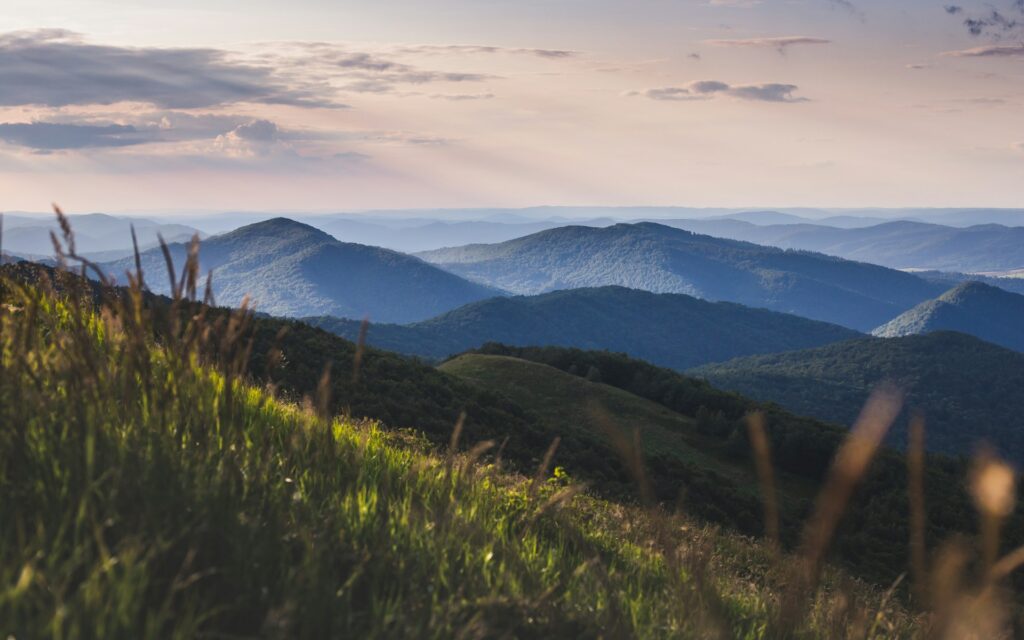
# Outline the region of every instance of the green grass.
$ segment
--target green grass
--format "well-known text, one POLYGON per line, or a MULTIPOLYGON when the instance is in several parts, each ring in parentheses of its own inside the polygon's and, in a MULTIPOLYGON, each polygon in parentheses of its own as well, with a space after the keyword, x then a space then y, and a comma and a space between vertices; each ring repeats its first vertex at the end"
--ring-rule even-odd
POLYGON ((580 493, 567 477, 542 474, 539 483, 482 463, 475 452, 449 457, 410 433, 385 431, 378 423, 328 417, 328 398, 315 396, 302 407, 277 400, 242 377, 243 359, 222 358, 216 368, 202 361, 211 335, 228 335, 221 352, 245 349, 246 316, 236 313, 228 330, 210 331, 203 310, 189 320, 158 331, 137 290, 94 311, 93 300, 67 284, 64 295, 3 281, 0 323, 0 632, 19 638, 258 637, 722 637, 755 638, 794 632, 810 637, 911 635, 915 621, 869 588, 833 574, 826 589, 808 594, 798 621, 780 618, 779 597, 788 574, 764 546, 661 511, 611 503, 580 493))

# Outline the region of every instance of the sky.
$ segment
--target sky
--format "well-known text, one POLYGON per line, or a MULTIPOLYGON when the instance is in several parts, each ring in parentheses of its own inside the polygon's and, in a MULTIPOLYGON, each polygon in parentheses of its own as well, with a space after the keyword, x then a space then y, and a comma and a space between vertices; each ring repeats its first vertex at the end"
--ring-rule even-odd
POLYGON ((310 211, 450 207, 522 207, 538 205, 671 205, 705 207, 1021 207, 1024 198, 1024 0, 372 0, 176 0, 5 0, 0 35, 0 210, 44 210, 55 201, 71 212, 310 211))

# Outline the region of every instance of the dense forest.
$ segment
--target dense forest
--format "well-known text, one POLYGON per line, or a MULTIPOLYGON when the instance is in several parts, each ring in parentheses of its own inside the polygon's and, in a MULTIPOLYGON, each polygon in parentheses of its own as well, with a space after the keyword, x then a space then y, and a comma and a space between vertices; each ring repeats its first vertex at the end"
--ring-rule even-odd
POLYGON ((708 379, 714 385, 766 401, 774 401, 792 411, 847 425, 854 419, 873 388, 888 380, 905 390, 908 410, 890 434, 889 443, 898 447, 905 446, 907 419, 918 412, 926 419, 929 449, 957 456, 971 456, 984 441, 1015 462, 1024 461, 1024 377, 1024 355, 960 333, 938 332, 897 338, 869 338, 801 351, 739 359, 693 370, 691 374, 708 379))

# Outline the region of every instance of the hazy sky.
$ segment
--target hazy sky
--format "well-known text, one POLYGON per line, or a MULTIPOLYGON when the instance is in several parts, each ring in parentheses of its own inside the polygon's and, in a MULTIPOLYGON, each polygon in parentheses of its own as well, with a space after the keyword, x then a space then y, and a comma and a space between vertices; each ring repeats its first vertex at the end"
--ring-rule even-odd
POLYGON ((1024 0, 958 3, 922 0, 250 0, 5 0, 0 32, 0 210, 42 210, 53 200, 73 211, 210 210, 344 210, 401 207, 516 206, 551 204, 738 206, 1024 206, 1024 0))

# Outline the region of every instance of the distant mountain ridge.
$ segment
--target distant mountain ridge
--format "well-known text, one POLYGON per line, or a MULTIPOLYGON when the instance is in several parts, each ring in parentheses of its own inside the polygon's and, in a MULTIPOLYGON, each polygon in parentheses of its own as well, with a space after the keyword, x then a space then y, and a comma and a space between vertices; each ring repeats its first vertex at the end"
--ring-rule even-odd
POLYGON ((891 433, 890 443, 903 447, 906 442, 906 415, 919 410, 926 421, 926 437, 929 449, 955 455, 971 455, 980 442, 988 441, 1005 457, 1024 465, 1024 373, 1024 355, 965 334, 953 332, 936 332, 888 339, 866 338, 801 351, 748 357, 694 369, 689 372, 716 385, 763 401, 773 401, 793 412, 850 426, 871 392, 878 385, 891 381, 905 391, 908 411, 891 433))
MULTIPOLYGON (((380 248, 342 242, 315 228, 283 217, 242 227, 201 242, 200 257, 202 275, 212 270, 213 289, 218 303, 236 307, 248 295, 259 311, 280 316, 297 316, 327 314, 353 318, 367 317, 382 322, 411 322, 428 318, 473 301, 493 296, 500 292, 492 288, 472 283, 411 256, 380 248)), ((142 253, 143 267, 149 286, 159 293, 170 292, 162 251, 155 249, 142 253)), ((103 264, 108 273, 118 276, 134 268, 133 258, 103 264)), ((184 244, 170 245, 171 254, 180 269, 188 249, 184 244)))
MULTIPOLYGON (((97 260, 116 259, 131 253, 133 244, 131 230, 134 226, 140 248, 149 248, 158 245, 158 236, 162 236, 167 242, 187 242, 194 234, 205 235, 189 225, 161 222, 144 218, 132 218, 95 213, 69 215, 68 220, 75 234, 76 252, 97 260)), ((50 233, 54 232, 60 237, 61 231, 55 215, 8 215, 3 217, 3 248, 23 256, 53 258, 53 246, 50 233)))
POLYGON ((1024 353, 1024 297, 980 282, 967 282, 954 288, 935 299, 924 302, 873 331, 873 335, 880 337, 895 337, 939 331, 958 331, 1024 353))
POLYGON ((419 253, 426 260, 469 279, 520 294, 535 294, 560 289, 615 285, 661 293, 680 293, 712 300, 728 301, 790 313, 867 332, 923 301, 939 294, 948 287, 891 269, 808 252, 792 251, 706 236, 654 223, 617 224, 608 228, 564 227, 493 245, 474 245, 419 253))
POLYGON ((860 228, 840 228, 812 222, 774 224, 755 224, 750 218, 730 217, 729 219, 664 221, 670 226, 711 235, 783 248, 815 251, 852 260, 868 262, 898 269, 922 269, 965 272, 1005 271, 1024 268, 1024 227, 1010 227, 997 224, 976 225, 964 228, 910 221, 892 221, 860 228))
MULTIPOLYGON (((566 290, 528 297, 503 297, 474 302, 434 318, 408 325, 371 324, 367 333, 367 343, 383 349, 438 359, 492 342, 521 346, 563 346, 620 352, 667 367, 682 369, 745 355, 799 349, 862 337, 858 332, 835 325, 786 314, 729 303, 713 303, 680 294, 657 294, 615 286, 566 290)), ((358 339, 361 322, 319 316, 302 320, 352 340, 358 339)))

